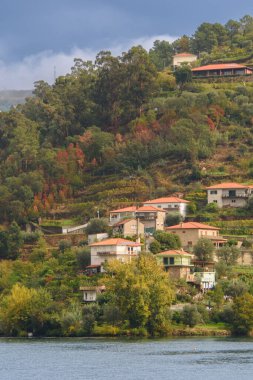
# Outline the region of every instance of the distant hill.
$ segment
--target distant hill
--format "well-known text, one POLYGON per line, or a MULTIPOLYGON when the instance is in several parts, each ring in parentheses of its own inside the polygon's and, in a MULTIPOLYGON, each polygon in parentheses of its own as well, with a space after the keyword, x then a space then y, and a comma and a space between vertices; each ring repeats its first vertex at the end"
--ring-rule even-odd
POLYGON ((0 92, 0 111, 7 111, 13 106, 24 103, 26 98, 32 96, 32 90, 3 90, 1 91, 0 92))

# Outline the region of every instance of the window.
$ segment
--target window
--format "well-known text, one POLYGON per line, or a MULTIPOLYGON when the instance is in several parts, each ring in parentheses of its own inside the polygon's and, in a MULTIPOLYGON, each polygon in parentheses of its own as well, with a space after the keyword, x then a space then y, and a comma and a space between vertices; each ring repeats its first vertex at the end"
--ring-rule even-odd
POLYGON ((165 258, 164 256, 163 260, 163 264, 166 265, 168 265, 168 258, 167 257, 165 258))
POLYGON ((185 233, 187 231, 182 231, 182 233, 185 233))
POLYGON ((217 200, 213 200, 213 203, 217 203, 217 200))
POLYGON ((172 258, 169 258, 169 261, 170 265, 174 265, 174 257, 170 257, 172 258))
POLYGON ((188 246, 192 246, 192 241, 188 241, 188 246))
POLYGON ((232 203, 236 203, 236 200, 231 200, 232 203))
POLYGON ((217 194, 217 190, 211 190, 210 193, 212 195, 216 195, 217 194))
POLYGON ((235 197, 236 195, 236 191, 234 190, 229 190, 229 197, 235 197))

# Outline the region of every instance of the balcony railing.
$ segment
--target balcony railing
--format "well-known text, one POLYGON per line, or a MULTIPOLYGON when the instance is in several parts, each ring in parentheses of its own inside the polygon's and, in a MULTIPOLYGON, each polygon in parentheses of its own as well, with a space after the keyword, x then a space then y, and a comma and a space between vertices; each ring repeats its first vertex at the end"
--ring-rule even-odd
POLYGON ((117 255, 117 252, 115 251, 100 251, 102 252, 97 252, 97 255, 101 256, 116 255, 117 255))
POLYGON ((227 198, 231 199, 238 198, 249 198, 250 196, 250 194, 237 194, 233 195, 227 194, 222 194, 222 198, 227 198))

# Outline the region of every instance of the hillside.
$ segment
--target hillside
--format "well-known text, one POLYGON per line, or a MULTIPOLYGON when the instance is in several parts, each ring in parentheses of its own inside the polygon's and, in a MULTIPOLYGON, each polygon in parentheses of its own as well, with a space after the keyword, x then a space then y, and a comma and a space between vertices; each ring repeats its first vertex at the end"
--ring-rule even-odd
MULTIPOLYGON (((97 214, 98 208, 101 216, 106 215, 110 207, 138 203, 148 198, 181 192, 186 197, 192 197, 192 191, 198 192, 206 186, 217 181, 231 180, 241 182, 251 182, 253 178, 252 150, 253 146, 253 82, 250 77, 247 83, 242 76, 234 79, 225 78, 219 83, 212 81, 198 81, 173 72, 171 66, 173 54, 185 51, 198 52, 199 58, 197 64, 234 60, 250 64, 252 59, 251 48, 253 28, 253 17, 246 16, 239 21, 230 20, 226 25, 203 23, 192 37, 184 36, 171 44, 166 41, 155 41, 152 49, 148 52, 140 46, 134 47, 119 57, 113 57, 110 52, 99 52, 95 62, 86 62, 76 58, 72 72, 63 77, 59 77, 52 86, 42 81, 36 83, 33 96, 9 112, 2 112, 0 116, 0 155, 1 159, 0 198, 1 222, 5 224, 15 220, 22 225, 29 221, 36 221, 39 217, 74 218, 79 221, 86 221, 97 214)), ((16 93, 16 97, 30 94, 16 93)))

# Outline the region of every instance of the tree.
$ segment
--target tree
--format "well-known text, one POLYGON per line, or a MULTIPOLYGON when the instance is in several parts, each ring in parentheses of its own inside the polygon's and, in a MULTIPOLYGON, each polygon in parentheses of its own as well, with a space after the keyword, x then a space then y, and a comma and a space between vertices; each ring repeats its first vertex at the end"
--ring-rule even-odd
POLYGON ((174 294, 167 275, 157 263, 155 258, 148 254, 141 254, 138 258, 129 263, 121 263, 118 261, 110 261, 107 267, 107 273, 106 278, 102 280, 111 298, 110 302, 119 308, 119 312, 122 316, 122 321, 127 320, 131 327, 146 328, 150 334, 161 334, 165 332, 167 328, 168 318, 168 309, 171 304, 174 294))
POLYGON ((98 218, 94 219, 91 219, 88 224, 86 228, 86 233, 89 234, 94 234, 106 232, 108 231, 108 222, 106 219, 102 218, 98 218))
POLYGON ((43 289, 29 289, 24 286, 16 283, 11 290, 10 294, 3 297, 1 302, 0 313, 0 330, 6 334, 14 336, 30 332, 37 334, 41 333, 44 329, 49 320, 53 318, 51 313, 52 301, 51 297, 47 291, 43 289))
POLYGON ((168 226, 173 226, 179 224, 182 220, 182 215, 181 217, 180 213, 176 212, 174 213, 170 213, 166 215, 165 221, 165 225, 168 226))
POLYGON ((225 265, 235 265, 240 254, 240 250, 235 246, 232 246, 226 245, 222 247, 217 251, 217 255, 219 259, 219 260, 223 261, 227 264, 225 265))
POLYGON ((5 231, 0 231, 0 257, 3 258, 13 259, 17 258, 20 252, 20 250, 24 243, 22 234, 20 228, 15 221, 10 226, 9 230, 5 231))
POLYGON ((197 308, 196 305, 185 305, 182 312, 182 321, 185 325, 189 325, 190 327, 194 327, 194 326, 202 321, 202 318, 200 313, 199 313, 197 308))
POLYGON ((167 41, 163 41, 157 40, 153 43, 153 47, 149 50, 149 55, 152 62, 156 67, 160 71, 171 64, 172 62, 173 50, 171 44, 167 41))
POLYGON ((189 65, 185 64, 184 65, 178 66, 175 70, 174 74, 176 79, 176 83, 182 87, 187 83, 192 81, 192 73, 191 68, 189 65))
POLYGON ((234 300, 233 309, 233 313, 234 313, 232 325, 232 330, 235 334, 242 335, 248 335, 252 329, 253 327, 253 296, 248 293, 247 293, 239 297, 238 297, 234 300))
POLYGON ((158 229, 153 235, 155 239, 160 245, 162 251, 168 250, 171 249, 179 249, 181 246, 181 242, 179 236, 171 233, 168 233, 164 231, 159 231, 158 229))
POLYGON ((214 245, 213 244, 211 240, 207 238, 200 238, 196 244, 193 248, 193 251, 197 258, 201 261, 208 261, 213 260, 214 245))

